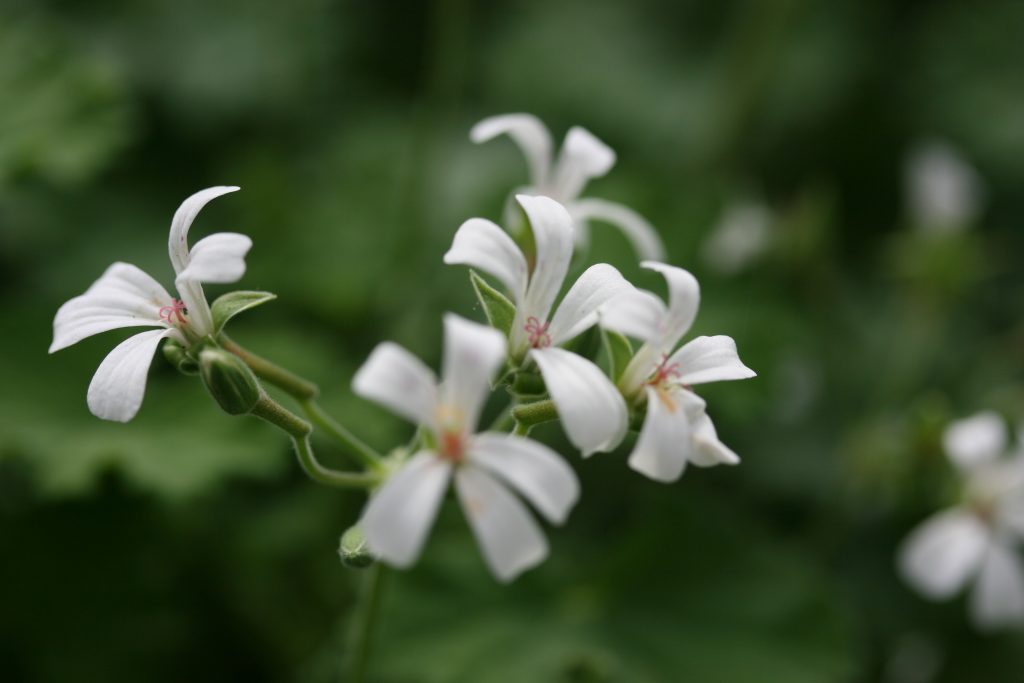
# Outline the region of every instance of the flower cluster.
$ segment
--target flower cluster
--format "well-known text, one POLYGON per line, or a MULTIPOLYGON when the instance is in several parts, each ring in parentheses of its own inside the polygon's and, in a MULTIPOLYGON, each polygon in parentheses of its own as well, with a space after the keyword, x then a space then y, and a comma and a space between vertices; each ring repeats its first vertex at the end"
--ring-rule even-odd
POLYGON ((1007 455, 1008 437, 1005 424, 998 414, 986 412, 951 424, 945 432, 943 441, 948 458, 965 482, 959 504, 927 519, 905 539, 898 557, 899 568, 907 581, 926 597, 935 600, 949 599, 973 581, 974 585, 969 605, 971 617, 979 628, 992 629, 1024 622, 1024 567, 1017 551, 1024 541, 1024 430, 1019 436, 1017 449, 1007 455))
POLYGON ((739 463, 737 455, 720 441, 696 385, 755 376, 740 360, 733 339, 724 336, 698 337, 680 346, 697 314, 701 292, 690 272, 664 262, 664 249, 652 227, 630 209, 606 201, 579 197, 587 181, 607 173, 616 158, 610 149, 581 127, 571 129, 554 164, 550 134, 533 116, 518 114, 485 119, 470 134, 476 143, 507 133, 522 146, 532 169, 531 187, 515 194, 503 227, 483 218, 471 218, 458 228, 443 263, 471 267, 470 278, 488 320, 487 326, 446 313, 440 379, 410 352, 388 341, 377 346, 352 380, 355 393, 387 408, 419 427, 411 444, 380 455, 323 412, 316 402, 317 387, 242 348, 223 333, 224 324, 235 314, 271 298, 271 294, 235 291, 208 305, 200 284, 234 282, 243 275, 250 239, 233 233, 218 233, 187 247, 187 232, 198 211, 213 198, 239 188, 209 188, 184 201, 171 223, 170 252, 180 299, 171 297, 156 281, 132 265, 114 264, 86 293, 62 306, 54 322, 53 352, 95 333, 130 326, 156 326, 121 343, 100 366, 87 394, 89 407, 99 417, 126 422, 139 410, 151 359, 161 339, 170 338, 164 353, 184 372, 198 372, 218 403, 230 414, 253 414, 280 427, 292 437, 302 466, 317 482, 372 489, 359 523, 358 546, 391 565, 407 567, 417 559, 451 482, 490 570, 506 582, 547 557, 547 539, 525 501, 550 523, 562 524, 581 494, 577 476, 565 458, 528 436, 534 424, 558 419, 569 442, 585 457, 619 448, 633 427, 640 428, 627 463, 636 471, 662 483, 678 480, 688 463, 701 466, 739 463), (563 292, 576 253, 587 240, 587 221, 600 218, 619 226, 649 268, 667 282, 668 300, 633 286, 611 264, 592 264, 563 292), (340 472, 321 466, 308 440, 314 425, 365 463, 364 472, 340 472), (267 397, 258 381, 275 384, 296 398, 309 423, 267 397), (490 397, 503 395, 509 404, 491 429, 478 429, 490 397))

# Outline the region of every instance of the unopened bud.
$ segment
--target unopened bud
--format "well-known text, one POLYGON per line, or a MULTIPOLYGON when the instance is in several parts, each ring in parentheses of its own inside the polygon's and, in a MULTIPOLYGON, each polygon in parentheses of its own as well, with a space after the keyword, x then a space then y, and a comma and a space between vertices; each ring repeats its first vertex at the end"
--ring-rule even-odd
POLYGON ((360 569, 368 567, 376 561, 376 557, 372 553, 369 548, 364 534, 360 527, 356 525, 348 529, 341 537, 338 552, 342 563, 349 568, 360 569))
POLYGON ((173 339, 168 339, 164 344, 162 348, 165 359, 178 370, 184 374, 189 375, 194 375, 199 374, 199 365, 195 359, 189 355, 186 349, 177 341, 173 339))
POLYGON ((252 411, 263 396, 262 390, 255 376, 240 358, 222 349, 216 348, 206 348, 200 352, 199 361, 201 377, 207 389, 225 412, 234 415, 248 414, 252 411))

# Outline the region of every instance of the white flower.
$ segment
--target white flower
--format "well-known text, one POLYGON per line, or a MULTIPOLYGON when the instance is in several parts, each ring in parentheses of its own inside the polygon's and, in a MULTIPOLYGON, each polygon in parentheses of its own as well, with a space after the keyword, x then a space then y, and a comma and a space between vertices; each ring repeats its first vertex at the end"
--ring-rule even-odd
POLYGON ((158 327, 135 335, 115 347, 99 366, 88 389, 87 400, 91 412, 102 419, 126 422, 135 416, 143 400, 149 366, 161 338, 170 337, 187 346, 214 332, 211 312, 200 283, 229 283, 239 280, 245 271, 244 257, 252 245, 249 237, 235 233, 217 233, 200 240, 190 251, 187 242, 188 229, 202 207, 217 196, 236 191, 239 187, 212 187, 196 193, 183 202, 173 217, 169 238, 169 255, 176 274, 175 286, 181 299, 174 298, 153 278, 135 266, 127 263, 115 263, 83 294, 63 304, 54 318, 54 338, 48 352, 60 350, 98 333, 125 327, 158 327))
POLYGON ((704 260, 720 272, 728 274, 738 273, 756 260, 768 248, 771 237, 772 214, 765 205, 754 203, 738 203, 727 207, 709 237, 703 245, 701 252, 704 260))
POLYGON ((545 558, 549 549, 542 531, 513 491, 527 499, 550 521, 561 524, 579 496, 579 486, 575 474, 562 458, 545 446, 527 438, 491 432, 475 433, 480 413, 490 390, 490 382, 505 359, 506 344, 500 332, 448 313, 444 318, 445 341, 442 380, 408 351, 392 343, 379 344, 354 378, 355 393, 380 403, 414 423, 428 427, 436 446, 417 452, 373 494, 363 514, 361 525, 370 548, 388 563, 404 568, 416 561, 453 475, 460 502, 490 569, 499 580, 508 581, 545 558))
POLYGON ((526 213, 532 228, 536 249, 535 262, 530 270, 525 256, 508 234, 492 222, 477 218, 466 221, 457 231, 450 249, 444 256, 445 263, 470 265, 492 275, 506 287, 516 305, 516 313, 510 334, 510 355, 516 363, 528 358, 538 366, 569 439, 586 455, 612 449, 621 442, 628 428, 626 405, 612 383, 598 367, 588 360, 558 347, 597 323, 597 309, 614 296, 632 288, 613 266, 600 264, 589 267, 568 291, 553 316, 549 317, 555 300, 565 280, 572 254, 572 221, 564 207, 550 198, 519 195, 515 198, 526 213))
POLYGON ((905 183, 909 213, 915 228, 927 232, 955 232, 970 226, 978 217, 981 211, 985 193, 984 182, 975 169, 952 147, 945 143, 933 141, 917 147, 908 157, 905 166, 905 183))
POLYGON ((1007 458, 999 457, 1006 451, 1007 433, 1002 418, 993 413, 986 412, 950 425, 944 435, 944 445, 950 460, 966 480, 963 503, 929 517, 912 532, 903 543, 898 555, 899 568, 906 581, 928 598, 935 600, 950 598, 973 580, 974 586, 970 601, 971 618, 980 629, 992 629, 1024 623, 1024 570, 1016 549, 1024 532, 1024 455, 1019 453, 1007 458))
POLYGON ((474 143, 483 143, 505 133, 518 144, 526 158, 530 171, 530 185, 522 192, 547 196, 563 204, 574 219, 574 236, 577 247, 583 248, 589 241, 588 220, 605 221, 619 227, 641 258, 660 260, 665 259, 665 250, 657 233, 647 221, 633 210, 620 204, 596 198, 579 198, 589 179, 603 176, 612 168, 616 159, 614 151, 582 127, 574 127, 569 130, 561 148, 557 164, 553 158, 553 145, 551 135, 542 122, 533 115, 521 113, 495 116, 482 120, 473 127, 469 136, 474 143))
POLYGON ((634 289, 614 298, 602 312, 601 325, 644 342, 619 379, 619 388, 628 400, 647 404, 647 414, 639 437, 628 462, 632 468, 655 480, 670 482, 681 476, 688 461, 700 466, 738 463, 740 458, 718 439, 713 425, 705 410, 705 402, 691 390, 692 385, 716 381, 745 379, 757 375, 740 361, 734 340, 728 336, 697 337, 672 353, 677 343, 689 329, 696 315, 699 303, 699 287, 694 277, 686 270, 657 262, 644 262, 643 266, 661 273, 668 282, 669 306, 652 293, 634 289))

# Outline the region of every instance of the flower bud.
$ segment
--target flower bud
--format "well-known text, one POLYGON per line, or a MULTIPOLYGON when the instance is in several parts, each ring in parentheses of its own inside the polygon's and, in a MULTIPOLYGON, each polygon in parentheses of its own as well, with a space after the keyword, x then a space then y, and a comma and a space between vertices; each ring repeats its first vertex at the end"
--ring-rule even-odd
POLYGON ((255 376, 240 358, 220 348, 206 348, 201 351, 199 357, 200 373, 205 386, 224 411, 233 415, 249 414, 264 395, 255 376))
POLYGON ((376 557, 370 551, 364 534, 360 527, 356 525, 348 529, 341 537, 338 552, 342 563, 349 568, 362 569, 370 566, 376 561, 376 557))
POLYGON ((189 375, 194 375, 199 374, 199 365, 194 358, 190 356, 184 346, 174 339, 168 339, 164 344, 162 348, 165 359, 178 370, 184 374, 189 375))

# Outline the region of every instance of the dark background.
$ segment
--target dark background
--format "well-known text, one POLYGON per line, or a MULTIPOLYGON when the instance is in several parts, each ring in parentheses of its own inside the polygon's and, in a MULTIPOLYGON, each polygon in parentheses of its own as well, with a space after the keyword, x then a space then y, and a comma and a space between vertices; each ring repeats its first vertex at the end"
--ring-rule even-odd
MULTIPOLYGON (((570 125, 582 124, 617 150, 620 162, 586 193, 627 203, 659 227, 673 262, 694 271, 704 289, 695 333, 729 333, 759 378, 705 390, 720 436, 745 459, 740 467, 690 471, 675 485, 656 485, 625 468, 626 449, 575 464, 585 495, 565 528, 552 529, 550 560, 507 588, 490 578, 455 505, 446 508, 417 568, 390 577, 373 680, 392 682, 616 681, 831 682, 1020 681, 1024 655, 1020 633, 978 635, 968 624, 963 600, 934 605, 918 598, 894 573, 894 549, 918 520, 956 499, 956 484, 938 442, 947 421, 992 407, 1016 422, 1024 413, 1024 250, 1024 3, 755 0, 744 2, 387 2, 162 0, 74 2, 0 2, 0 7, 0 663, 7 681, 332 681, 338 678, 359 575, 338 563, 336 542, 363 505, 360 496, 321 488, 304 479, 279 432, 253 419, 229 418, 191 381, 157 358, 143 410, 130 425, 105 424, 87 413, 84 390, 100 359, 127 331, 99 336, 48 358, 52 313, 116 260, 133 262, 171 286, 165 245, 170 216, 183 198, 206 185, 239 184, 243 190, 209 205, 194 234, 231 229, 254 237, 243 288, 272 290, 281 298, 233 324, 236 339, 320 382, 328 408, 382 450, 405 441, 410 428, 349 392, 351 375, 378 340, 395 339, 435 365, 443 310, 481 319, 463 270, 440 263, 457 225, 470 216, 499 218, 507 192, 526 181, 525 164, 509 141, 472 146, 467 130, 483 116, 520 110, 538 114, 559 140, 570 125), (936 137, 955 146, 987 183, 984 210, 968 229, 937 236, 915 228, 905 209, 904 164, 910 149, 936 137), (743 272, 723 275, 701 258, 701 246, 736 197, 762 200, 774 215, 769 248, 743 272)), ((590 254, 657 291, 616 231, 597 226, 590 254)), ((570 453, 556 427, 537 435, 570 453)), ((324 444, 325 460, 344 462, 324 444)))

